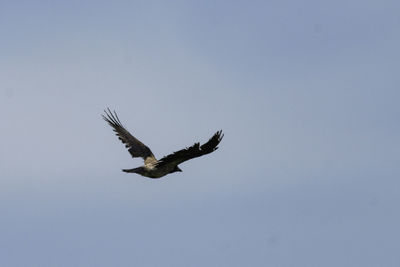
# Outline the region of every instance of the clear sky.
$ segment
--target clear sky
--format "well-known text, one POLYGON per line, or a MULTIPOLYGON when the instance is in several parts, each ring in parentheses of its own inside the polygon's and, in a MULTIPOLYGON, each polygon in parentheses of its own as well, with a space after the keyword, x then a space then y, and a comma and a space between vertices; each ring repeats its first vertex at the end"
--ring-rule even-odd
POLYGON ((399 266, 400 140, 400 74, 400 3, 396 1, 339 0, 335 1, 69 1, 14 1, 0 0, 0 108, 2 116, 0 146, 0 266, 230 266, 333 266, 399 266), (203 142, 221 128, 226 135, 216 153, 181 164, 182 172, 156 180, 121 172, 121 168, 132 168, 142 164, 141 160, 132 158, 100 116, 106 106, 116 110, 124 125, 159 157, 199 141, 203 142))

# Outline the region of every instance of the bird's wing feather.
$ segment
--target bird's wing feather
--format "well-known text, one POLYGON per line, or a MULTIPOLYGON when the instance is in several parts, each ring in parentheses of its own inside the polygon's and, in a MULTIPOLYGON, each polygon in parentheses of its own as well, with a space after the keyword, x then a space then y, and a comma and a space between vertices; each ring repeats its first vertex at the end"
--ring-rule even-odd
POLYGON ((105 111, 105 115, 102 115, 103 119, 111 126, 118 137, 125 145, 132 157, 142 157, 145 161, 156 161, 155 157, 149 148, 133 136, 124 128, 119 119, 115 111, 113 114, 109 108, 105 111))
POLYGON ((162 158, 158 161, 157 166, 160 166, 170 164, 177 165, 183 162, 203 155, 208 154, 218 149, 218 145, 223 137, 222 131, 218 131, 210 138, 208 142, 200 146, 200 144, 196 143, 192 146, 175 152, 162 158))

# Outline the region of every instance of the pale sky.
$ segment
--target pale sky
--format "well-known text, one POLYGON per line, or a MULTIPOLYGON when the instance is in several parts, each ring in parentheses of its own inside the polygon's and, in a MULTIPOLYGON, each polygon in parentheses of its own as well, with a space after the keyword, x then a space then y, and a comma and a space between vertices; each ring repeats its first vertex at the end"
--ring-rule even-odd
POLYGON ((348 266, 399 266, 400 215, 399 210, 400 86, 400 25, 398 1, 273 1, 0 1, 0 104, 2 117, 0 147, 0 265, 9 267, 26 266, 230 266, 327 267, 348 266), (182 172, 154 180, 120 171, 142 165, 142 160, 132 158, 100 116, 106 106, 116 110, 123 124, 159 157, 193 144, 206 141, 218 130, 223 129, 225 136, 216 152, 180 165, 182 172))

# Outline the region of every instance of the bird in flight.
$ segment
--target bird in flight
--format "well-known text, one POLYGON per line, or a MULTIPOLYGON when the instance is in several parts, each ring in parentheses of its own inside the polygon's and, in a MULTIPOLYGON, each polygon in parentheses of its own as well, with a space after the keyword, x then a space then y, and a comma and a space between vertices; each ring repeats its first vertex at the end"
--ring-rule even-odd
POLYGON ((122 171, 129 173, 136 173, 149 178, 160 178, 170 173, 178 172, 182 172, 178 165, 186 161, 212 152, 218 149, 218 145, 223 137, 222 131, 216 132, 207 142, 202 145, 198 143, 184 149, 177 151, 158 160, 155 157, 150 149, 140 141, 130 134, 121 123, 115 111, 113 112, 108 108, 102 116, 105 121, 111 126, 118 137, 127 148, 132 157, 141 157, 144 161, 144 165, 133 169, 123 169, 122 171))

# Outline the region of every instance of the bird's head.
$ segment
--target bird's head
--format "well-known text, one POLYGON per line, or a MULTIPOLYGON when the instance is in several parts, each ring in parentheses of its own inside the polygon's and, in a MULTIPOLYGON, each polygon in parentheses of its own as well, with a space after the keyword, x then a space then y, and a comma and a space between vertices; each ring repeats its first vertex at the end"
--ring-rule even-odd
POLYGON ((176 167, 171 171, 174 172, 182 172, 182 171, 178 166, 174 166, 176 167))

